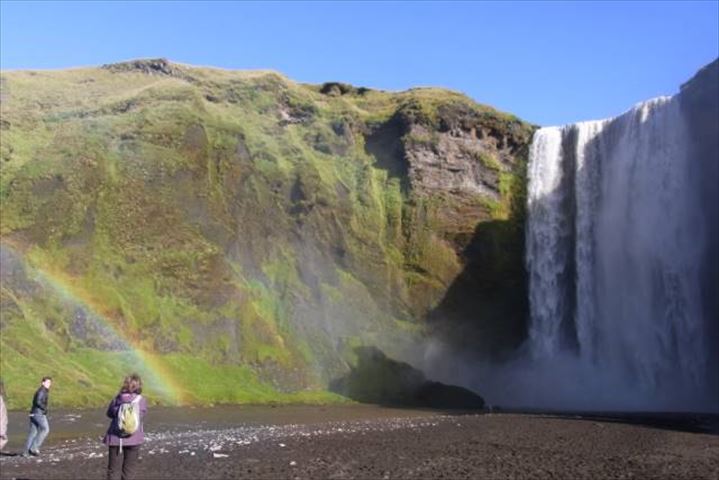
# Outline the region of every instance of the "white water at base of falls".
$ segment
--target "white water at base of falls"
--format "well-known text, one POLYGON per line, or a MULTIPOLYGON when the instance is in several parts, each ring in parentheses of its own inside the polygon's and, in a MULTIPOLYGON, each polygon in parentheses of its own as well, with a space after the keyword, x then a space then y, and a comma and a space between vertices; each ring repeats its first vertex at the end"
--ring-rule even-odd
MULTIPOLYGON (((691 177, 689 148, 690 136, 677 97, 663 97, 643 103, 615 119, 538 129, 530 150, 528 195, 527 254, 531 313, 527 354, 514 371, 522 370, 521 389, 526 406, 587 409, 709 409, 703 389, 707 370, 700 279, 704 235, 701 200, 691 177)), ((518 399, 509 380, 507 395, 518 399)))

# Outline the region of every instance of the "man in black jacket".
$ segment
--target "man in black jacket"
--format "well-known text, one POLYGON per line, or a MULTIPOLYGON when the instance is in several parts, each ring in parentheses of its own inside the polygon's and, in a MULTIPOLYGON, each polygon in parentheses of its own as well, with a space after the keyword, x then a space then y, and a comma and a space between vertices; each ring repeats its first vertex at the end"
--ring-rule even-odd
POLYGON ((49 426, 47 418, 47 414, 49 391, 52 384, 52 377, 43 377, 41 385, 34 395, 30 412, 30 432, 22 455, 27 456, 28 454, 36 456, 39 455, 39 449, 49 432, 49 426))

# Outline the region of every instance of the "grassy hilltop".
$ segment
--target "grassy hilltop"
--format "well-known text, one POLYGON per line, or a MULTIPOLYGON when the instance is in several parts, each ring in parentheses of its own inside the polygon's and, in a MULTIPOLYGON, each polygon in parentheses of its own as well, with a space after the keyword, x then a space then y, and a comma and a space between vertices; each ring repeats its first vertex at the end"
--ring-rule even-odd
POLYGON ((526 311, 522 259, 526 154, 533 127, 512 116, 478 104, 461 94, 439 89, 415 89, 394 94, 333 83, 318 86, 298 84, 274 72, 247 72, 193 67, 160 60, 141 60, 91 68, 51 71, 3 71, 0 78, 0 261, 0 369, 12 408, 24 408, 41 375, 50 374, 57 380, 52 405, 99 405, 116 390, 120 376, 132 368, 146 374, 150 398, 161 403, 323 402, 343 399, 327 391, 328 383, 346 374, 356 360, 354 348, 374 345, 391 357, 404 358, 430 333, 461 349, 471 348, 484 355, 499 355, 522 338, 526 311))

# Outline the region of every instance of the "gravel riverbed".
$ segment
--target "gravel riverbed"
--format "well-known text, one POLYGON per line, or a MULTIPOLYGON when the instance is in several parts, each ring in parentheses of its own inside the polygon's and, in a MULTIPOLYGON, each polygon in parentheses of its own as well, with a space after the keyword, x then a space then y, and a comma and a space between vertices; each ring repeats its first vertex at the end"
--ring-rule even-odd
MULTIPOLYGON (((256 478, 269 479, 440 478, 562 478, 583 479, 619 478, 676 479, 719 479, 719 435, 703 433, 692 433, 650 426, 567 417, 520 414, 452 414, 372 408, 333 407, 300 407, 294 410, 282 407, 259 415, 222 416, 208 420, 200 412, 181 422, 170 419, 157 423, 155 431, 148 425, 146 442, 142 449, 137 478, 149 479, 256 478)), ((15 457, 10 447, 0 459, 0 479, 77 479, 104 478, 107 455, 106 447, 99 443, 100 431, 95 435, 82 428, 63 427, 63 418, 68 425, 75 423, 66 413, 55 422, 58 431, 38 458, 15 457)), ((96 417, 87 422, 88 426, 99 425, 96 417)), ((15 438, 15 452, 22 439, 15 438)))

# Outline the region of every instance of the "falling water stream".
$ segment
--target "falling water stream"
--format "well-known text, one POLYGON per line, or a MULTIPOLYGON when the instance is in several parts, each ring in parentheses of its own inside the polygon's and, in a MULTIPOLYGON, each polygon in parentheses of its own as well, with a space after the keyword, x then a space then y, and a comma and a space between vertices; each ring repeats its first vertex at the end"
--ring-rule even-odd
POLYGON ((643 406, 670 407, 692 405, 699 409, 707 397, 705 389, 709 356, 701 300, 701 272, 706 236, 702 200, 691 165, 692 138, 678 96, 652 99, 613 119, 538 129, 530 150, 528 195, 527 264, 530 280, 530 303, 529 356, 538 364, 551 365, 555 359, 580 365, 564 381, 580 385, 589 383, 606 394, 632 398, 643 406))

